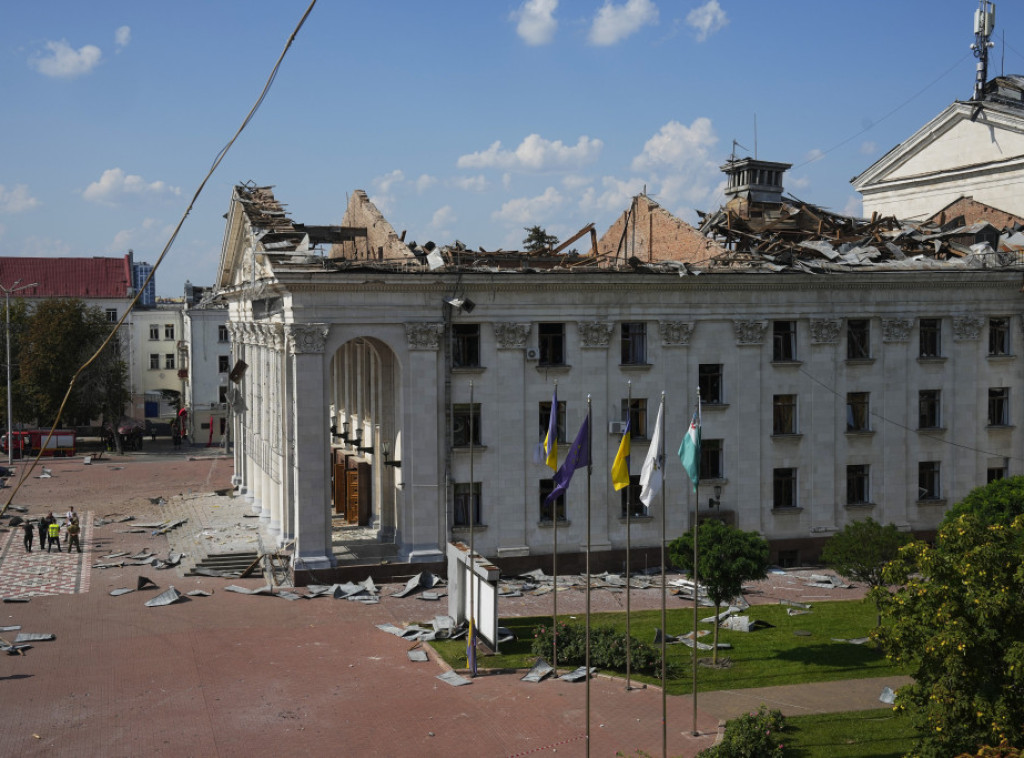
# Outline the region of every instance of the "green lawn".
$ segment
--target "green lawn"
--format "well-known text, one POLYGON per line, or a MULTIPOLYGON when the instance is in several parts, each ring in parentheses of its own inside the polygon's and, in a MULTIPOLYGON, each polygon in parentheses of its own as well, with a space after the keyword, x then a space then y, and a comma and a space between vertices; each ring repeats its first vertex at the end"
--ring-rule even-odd
MULTIPOLYGON (((734 649, 719 651, 719 658, 730 658, 731 667, 714 669, 701 666, 698 675, 698 691, 733 689, 881 676, 905 672, 893 666, 871 645, 854 645, 832 640, 866 637, 877 621, 874 605, 863 601, 818 602, 807 615, 788 616, 784 605, 753 606, 744 614, 766 625, 748 633, 720 630, 720 641, 732 644, 734 649)), ((530 651, 534 627, 551 621, 550 616, 543 617, 503 619, 500 623, 515 632, 516 641, 502 644, 499 655, 478 658, 480 668, 529 668, 535 660, 530 651)), ((678 674, 668 682, 668 694, 687 694, 691 688, 691 649, 679 643, 667 645, 668 663, 678 674)), ((631 614, 631 635, 638 640, 652 642, 660 621, 661 611, 638 611, 631 614)), ((463 641, 434 641, 435 650, 454 668, 466 668, 465 645, 463 641)), ((692 630, 692 608, 676 607, 668 610, 668 631, 672 636, 686 633, 692 630)), ((611 626, 625 634, 625 613, 608 613, 591 615, 591 627, 611 626)), ((560 616, 561 622, 584 624, 583 617, 560 616)), ((633 674, 633 679, 642 682, 658 682, 657 678, 633 674)), ((700 618, 712 615, 713 609, 700 608, 700 618)), ((700 657, 710 659, 711 652, 700 652, 700 657)), ((700 624, 701 629, 712 629, 711 624, 700 624)), ((710 634, 701 641, 711 642, 710 634)))
POLYGON ((908 717, 896 715, 890 708, 872 710, 787 718, 782 740, 791 749, 793 758, 898 758, 906 754, 913 745, 915 733, 908 717))

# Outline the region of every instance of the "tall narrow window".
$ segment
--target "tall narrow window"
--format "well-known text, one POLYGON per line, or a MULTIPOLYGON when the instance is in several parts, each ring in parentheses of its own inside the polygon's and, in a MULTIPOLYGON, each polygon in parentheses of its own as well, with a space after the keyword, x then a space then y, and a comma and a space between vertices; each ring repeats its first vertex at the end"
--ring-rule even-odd
POLYGON ((116 323, 118 320, 118 313, 116 308, 109 308, 105 310, 106 318, 108 323, 116 323))
POLYGON ((626 365, 643 365, 647 364, 646 339, 646 322, 626 322, 621 325, 621 364, 626 365))
POLYGON ((921 390, 919 393, 919 422, 918 427, 921 429, 937 429, 941 427, 941 390, 921 390))
POLYGON ((469 404, 456 404, 453 409, 453 447, 467 447, 471 445, 477 446, 481 445, 481 424, 480 403, 469 404), (470 438, 470 429, 472 425, 472 444, 470 438))
POLYGON ((866 319, 849 319, 847 323, 847 359, 852 360, 865 360, 870 358, 870 321, 866 319))
POLYGON ((698 370, 698 384, 702 402, 709 404, 723 404, 723 364, 700 364, 698 370))
POLYGON ((1005 318, 993 318, 989 320, 989 355, 994 356, 1005 356, 1010 354, 1010 340, 1009 319, 1005 318))
POLYGON ((779 362, 796 361, 796 321, 774 321, 773 326, 773 361, 779 362))
POLYGON ((175 340, 175 328, 174 324, 166 324, 164 327, 164 339, 169 340, 175 340))
MULTIPOLYGON (((539 418, 540 440, 543 441, 547 434, 550 420, 551 402, 547 401, 539 403, 539 418)), ((566 442, 565 422, 566 418, 566 405, 565 401, 558 401, 558 405, 556 417, 557 431, 557 442, 562 443, 566 442)))
POLYGON ((620 500, 621 506, 620 517, 624 519, 629 511, 631 517, 639 517, 647 515, 644 504, 640 499, 642 488, 640 482, 640 475, 630 475, 630 486, 620 490, 620 500))
POLYGON ((229 335, 229 331, 227 325, 223 324, 218 325, 218 342, 226 342, 230 341, 229 335))
POLYGON ((472 368, 480 366, 480 324, 454 324, 452 328, 452 363, 454 368, 472 368))
POLYGON ((1002 465, 990 465, 987 469, 987 483, 1003 479, 1008 476, 1008 470, 1005 463, 1002 465))
POLYGON ((160 336, 160 330, 158 324, 149 324, 149 340, 159 340, 160 336))
POLYGON ((160 367, 160 358, 159 354, 150 354, 150 363, 149 368, 152 370, 158 370, 160 367))
POLYGON ((632 398, 632 400, 623 399, 621 402, 621 411, 623 420, 628 419, 630 428, 630 438, 647 438, 647 432, 646 428, 647 418, 647 404, 645 398, 632 398))
POLYGON ((224 355, 220 355, 218 358, 218 373, 228 373, 230 370, 229 360, 229 356, 224 355))
POLYGON ((936 500, 941 498, 940 479, 940 461, 926 461, 924 462, 919 462, 919 483, 918 500, 936 500))
POLYGON ((468 483, 455 483, 453 495, 454 505, 453 526, 469 526, 471 512, 474 526, 481 524, 481 505, 482 483, 474 482, 472 486, 468 483))
POLYGON ((773 435, 791 435, 797 433, 796 418, 796 394, 773 395, 773 435))
POLYGON ((775 468, 773 472, 773 508, 791 508, 797 506, 796 494, 797 470, 793 468, 775 468))
POLYGON ((869 414, 869 401, 870 393, 862 392, 852 392, 847 394, 847 431, 855 432, 870 431, 869 414))
POLYGON ((722 439, 701 440, 700 453, 701 458, 699 476, 701 480, 718 479, 724 479, 724 448, 722 439))
POLYGON ((921 318, 919 328, 919 356, 923 358, 931 358, 941 356, 941 320, 936 318, 921 318))
POLYGON ((562 522, 566 521, 565 501, 565 497, 564 493, 558 497, 551 503, 546 502, 548 497, 554 489, 555 484, 553 479, 541 479, 539 485, 539 493, 540 521, 550 523, 553 521, 552 513, 553 509, 557 514, 558 521, 562 522))
POLYGON ((538 331, 539 365, 561 366, 566 364, 565 343, 565 325, 561 323, 538 323, 538 331))
POLYGON ((857 464, 853 465, 847 465, 846 470, 847 500, 847 504, 857 505, 858 504, 866 504, 870 502, 869 493, 869 466, 866 464, 857 464))
POLYGON ((1009 388, 1005 387, 997 387, 988 389, 988 424, 991 426, 1008 426, 1010 421, 1009 410, 1009 388))
POLYGON ((164 367, 167 370, 173 370, 175 367, 175 356, 172 352, 172 354, 165 354, 164 367))

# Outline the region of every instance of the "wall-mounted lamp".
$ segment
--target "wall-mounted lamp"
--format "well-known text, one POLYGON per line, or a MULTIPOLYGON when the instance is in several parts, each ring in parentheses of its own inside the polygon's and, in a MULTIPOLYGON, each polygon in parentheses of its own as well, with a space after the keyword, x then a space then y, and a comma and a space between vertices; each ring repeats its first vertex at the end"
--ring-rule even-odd
POLYGON ((470 313, 475 309, 475 302, 466 297, 451 297, 444 300, 445 303, 454 309, 461 312, 470 313))
POLYGON ((384 440, 381 444, 381 450, 384 460, 384 465, 399 468, 402 466, 401 461, 397 460, 390 460, 391 448, 390 443, 384 440))
POLYGON ((721 504, 722 485, 715 485, 713 489, 714 491, 714 496, 709 497, 708 505, 709 509, 719 507, 721 504))

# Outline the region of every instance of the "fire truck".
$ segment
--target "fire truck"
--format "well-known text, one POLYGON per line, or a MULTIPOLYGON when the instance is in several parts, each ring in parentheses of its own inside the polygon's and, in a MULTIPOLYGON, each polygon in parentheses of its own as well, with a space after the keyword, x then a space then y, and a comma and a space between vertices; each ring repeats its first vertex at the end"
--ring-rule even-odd
MULTIPOLYGON (((54 431, 48 442, 49 430, 26 430, 13 432, 12 458, 36 457, 42 449, 42 456, 53 457, 70 457, 76 454, 76 431, 68 429, 59 429, 54 431), (46 447, 42 448, 45 441, 46 447)), ((6 454, 8 450, 8 439, 6 433, 0 439, 0 451, 6 454)))

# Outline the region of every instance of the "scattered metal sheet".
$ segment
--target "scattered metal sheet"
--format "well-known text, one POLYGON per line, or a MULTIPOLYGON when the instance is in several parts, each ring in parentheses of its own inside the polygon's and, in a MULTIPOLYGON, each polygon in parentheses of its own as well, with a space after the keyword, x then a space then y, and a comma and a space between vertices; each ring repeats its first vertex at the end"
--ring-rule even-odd
POLYGON ((813 612, 809 610, 803 610, 792 608, 787 608, 786 611, 789 616, 794 616, 805 615, 813 612))
POLYGON ((799 629, 794 631, 794 636, 807 637, 813 636, 811 632, 806 630, 801 630, 799 629))
POLYGON ((401 628, 389 623, 385 623, 383 624, 377 624, 376 628, 402 638, 404 630, 401 628))
POLYGON ((235 574, 237 572, 226 572, 198 566, 192 570, 192 574, 211 577, 224 577, 235 574))
POLYGON ((406 651, 410 661, 415 662, 427 662, 429 659, 425 650, 419 649, 414 649, 406 651))
POLYGON ((137 590, 130 588, 117 588, 109 592, 110 596, 116 597, 134 592, 137 590))
POLYGON ((779 602, 780 605, 786 605, 805 610, 811 610, 811 604, 805 603, 789 600, 784 599, 780 599, 779 602))
POLYGON ((122 557, 130 555, 128 552, 119 552, 111 554, 100 556, 104 559, 108 560, 122 557))
POLYGON ((21 632, 15 637, 14 644, 33 642, 48 641, 52 641, 56 639, 55 633, 27 633, 21 632))
POLYGON ((454 619, 450 616, 445 615, 441 616, 435 616, 431 623, 436 633, 440 636, 445 636, 449 635, 454 627, 454 619))
POLYGON ((326 595, 331 593, 333 589, 333 586, 327 585, 309 585, 306 587, 307 597, 312 598, 326 595))
POLYGON ((100 569, 115 568, 120 568, 125 566, 124 562, 112 562, 110 563, 101 563, 93 564, 92 568, 100 569))
POLYGON ((515 635, 510 629, 500 626, 497 629, 497 641, 499 644, 513 641, 517 638, 515 635))
POLYGON ((20 631, 22 627, 19 625, 12 625, 10 626, 0 626, 0 632, 5 632, 20 631))
MULTIPOLYGON (((575 670, 562 675, 558 679, 569 682, 576 682, 585 680, 588 676, 586 666, 581 666, 575 670)), ((595 667, 590 667, 590 676, 596 673, 598 669, 595 667)))
POLYGON ((521 681, 533 683, 538 683, 548 676, 552 674, 554 670, 552 666, 547 661, 542 658, 538 658, 533 666, 526 675, 521 678, 521 681))
POLYGON ((278 597, 291 601, 295 601, 297 600, 304 599, 303 596, 297 594, 289 591, 282 591, 277 592, 278 597))
POLYGON ((153 557, 151 553, 146 549, 141 552, 131 556, 128 556, 133 560, 148 560, 153 557))
MULTIPOLYGON (((662 642, 663 632, 659 627, 655 629, 653 644, 659 644, 662 642)), ((677 636, 668 634, 664 634, 664 641, 667 643, 676 643, 681 639, 677 636)))
POLYGON ((224 588, 227 591, 235 592, 240 594, 257 595, 272 595, 273 593, 272 587, 269 585, 253 589, 243 587, 235 585, 231 585, 224 588))
POLYGON ((861 637, 857 638, 832 638, 832 641, 836 642, 852 644, 853 645, 862 645, 866 644, 870 641, 870 637, 861 637))
POLYGON ((166 591, 155 597, 145 603, 146 607, 153 607, 170 605, 181 600, 183 596, 172 585, 166 591))
POLYGON ((731 616, 723 621, 720 626, 723 629, 742 632, 751 632, 755 627, 757 622, 751 621, 750 616, 731 616))
POLYGON ((193 597, 199 596, 206 597, 212 596, 213 592, 206 590, 196 589, 188 592, 187 595, 193 597))
POLYGON ((4 597, 3 600, 4 603, 28 603, 30 599, 29 598, 13 597, 4 597))
POLYGON ((157 589, 158 585, 150 579, 144 576, 139 576, 137 580, 137 587, 136 589, 140 590, 150 588, 157 589))
POLYGON ((461 676, 454 671, 448 671, 435 677, 436 678, 452 686, 461 686, 471 684, 472 680, 461 676))
POLYGON ((419 595, 419 599, 425 601, 439 601, 442 596, 438 593, 430 591, 425 591, 419 595))
POLYGON ((430 572, 421 572, 410 579, 402 590, 393 594, 392 597, 404 597, 416 590, 421 588, 428 589, 437 586, 444 582, 440 578, 430 572))
POLYGON ((890 687, 886 686, 883 689, 879 697, 880 702, 891 705, 895 703, 895 693, 890 687))

